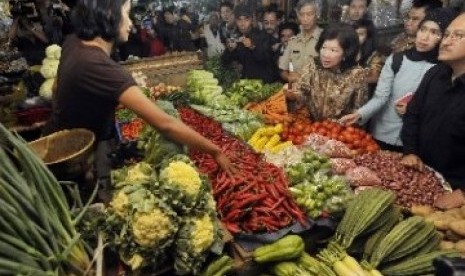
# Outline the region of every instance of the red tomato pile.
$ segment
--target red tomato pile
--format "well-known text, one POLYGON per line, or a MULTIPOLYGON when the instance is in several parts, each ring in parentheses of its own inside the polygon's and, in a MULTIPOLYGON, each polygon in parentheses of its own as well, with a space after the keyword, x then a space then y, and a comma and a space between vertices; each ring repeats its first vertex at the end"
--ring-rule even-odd
POLYGON ((312 122, 308 119, 297 119, 292 122, 284 125, 284 128, 282 133, 281 136, 283 140, 291 141, 293 144, 298 145, 302 144, 305 140, 306 136, 307 136, 312 133, 313 133, 312 122))
POLYGON ((298 145, 304 142, 306 136, 312 133, 320 134, 329 138, 343 142, 351 149, 357 151, 359 154, 364 153, 375 152, 379 150, 379 147, 370 134, 359 128, 349 126, 347 127, 335 122, 327 120, 320 122, 316 122, 312 123, 308 120, 298 120, 286 126, 282 134, 283 140, 289 140, 298 145))

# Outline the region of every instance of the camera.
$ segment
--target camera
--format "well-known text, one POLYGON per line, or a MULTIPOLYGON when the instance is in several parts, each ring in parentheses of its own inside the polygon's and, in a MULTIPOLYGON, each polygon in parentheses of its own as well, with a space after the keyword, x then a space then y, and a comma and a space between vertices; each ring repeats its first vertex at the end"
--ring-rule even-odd
POLYGON ((9 2, 11 9, 10 7, 10 12, 13 17, 17 17, 22 16, 29 18, 37 18, 38 14, 35 3, 33 1, 21 0, 16 0, 12 1, 10 0, 9 2))

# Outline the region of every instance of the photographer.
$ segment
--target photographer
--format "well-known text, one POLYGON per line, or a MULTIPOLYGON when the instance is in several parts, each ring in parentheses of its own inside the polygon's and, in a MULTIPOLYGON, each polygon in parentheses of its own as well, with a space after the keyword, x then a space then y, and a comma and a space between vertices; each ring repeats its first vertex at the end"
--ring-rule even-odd
POLYGON ((239 32, 237 37, 231 36, 226 43, 226 49, 221 57, 224 64, 229 64, 235 61, 242 66, 241 78, 254 79, 260 79, 267 83, 275 82, 277 74, 275 71, 276 66, 273 63, 273 55, 269 36, 265 32, 252 28, 252 13, 251 8, 244 5, 240 5, 236 7, 235 14, 236 25, 239 32))
POLYGON ((60 0, 52 0, 50 4, 47 8, 47 15, 44 19, 44 29, 47 36, 49 40, 50 44, 57 44, 62 45, 64 38, 67 34, 71 33, 71 29, 69 21, 69 7, 60 0))
POLYGON ((12 26, 10 27, 9 38, 10 43, 21 51, 29 66, 41 64, 42 60, 45 56, 45 49, 49 41, 40 23, 33 21, 29 18, 30 14, 24 13, 23 9, 16 7, 12 26))

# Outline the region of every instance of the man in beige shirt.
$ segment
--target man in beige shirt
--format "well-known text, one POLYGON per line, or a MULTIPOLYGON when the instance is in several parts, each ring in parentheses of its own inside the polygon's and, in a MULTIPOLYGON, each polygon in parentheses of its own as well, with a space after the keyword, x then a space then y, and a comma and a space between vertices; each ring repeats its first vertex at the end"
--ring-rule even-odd
POLYGON ((295 82, 300 77, 303 67, 308 64, 310 59, 318 56, 315 46, 319 38, 322 31, 317 25, 317 19, 318 9, 314 0, 300 0, 296 6, 296 11, 300 24, 300 28, 301 32, 296 36, 290 39, 286 48, 283 54, 279 59, 279 68, 281 71, 280 75, 283 80, 287 82, 295 82))

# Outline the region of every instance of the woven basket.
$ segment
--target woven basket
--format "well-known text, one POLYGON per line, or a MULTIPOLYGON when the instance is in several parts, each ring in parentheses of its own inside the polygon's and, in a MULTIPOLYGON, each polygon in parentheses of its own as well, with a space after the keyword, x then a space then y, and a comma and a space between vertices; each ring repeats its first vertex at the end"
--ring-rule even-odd
POLYGON ((95 140, 95 135, 91 131, 84 129, 69 129, 56 132, 29 143, 31 147, 40 157, 44 162, 57 177, 72 177, 86 172, 92 167, 93 159, 93 147, 95 140))

